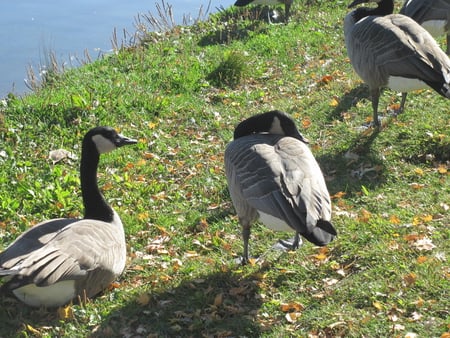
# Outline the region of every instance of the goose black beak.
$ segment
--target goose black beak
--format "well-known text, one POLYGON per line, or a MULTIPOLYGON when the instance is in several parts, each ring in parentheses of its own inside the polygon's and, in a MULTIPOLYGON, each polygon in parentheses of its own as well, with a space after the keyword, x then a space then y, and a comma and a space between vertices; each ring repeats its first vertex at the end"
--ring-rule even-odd
POLYGON ((116 146, 119 147, 126 145, 136 144, 138 141, 134 139, 129 138, 119 134, 117 139, 116 142, 116 146))

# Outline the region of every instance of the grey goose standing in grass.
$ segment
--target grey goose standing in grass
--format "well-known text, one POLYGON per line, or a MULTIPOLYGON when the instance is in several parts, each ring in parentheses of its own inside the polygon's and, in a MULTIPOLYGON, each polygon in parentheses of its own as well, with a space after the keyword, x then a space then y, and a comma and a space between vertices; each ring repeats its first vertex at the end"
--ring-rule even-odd
POLYGON ((249 260, 248 251, 251 224, 259 218, 266 226, 275 230, 296 232, 293 242, 286 245, 293 249, 297 249, 301 241, 300 235, 316 245, 323 246, 332 241, 337 234, 331 222, 331 200, 320 167, 306 144, 306 140, 299 132, 293 120, 283 112, 277 111, 271 111, 250 117, 239 124, 234 130, 234 139, 227 147, 225 153, 225 168, 229 191, 242 228, 244 247, 242 261, 245 265, 249 260))
MULTIPOLYGON (((293 0, 237 0, 234 5, 240 7, 248 5, 275 5, 284 4, 285 6, 285 14, 284 19, 286 23, 288 22, 290 14, 290 9, 293 3, 293 0)), ((269 18, 269 23, 270 21, 270 16, 269 18)))
POLYGON ((25 232, 0 254, 0 277, 5 277, 6 283, 2 286, 2 290, 10 290, 18 299, 31 306, 57 307, 66 304, 78 296, 82 299, 94 296, 106 288, 124 270, 126 259, 126 246, 123 225, 118 215, 108 204, 99 190, 97 182, 97 170, 100 154, 108 152, 122 146, 136 143, 136 141, 118 134, 114 129, 107 127, 96 127, 87 132, 83 140, 80 170, 80 177, 84 211, 84 219, 52 219, 38 224, 25 232))
POLYGON ((412 18, 428 31, 432 36, 437 37, 446 34, 447 40, 446 53, 450 55, 450 0, 406 0, 399 14, 403 14, 412 18))
POLYGON ((386 87, 402 92, 402 99, 399 112, 403 111, 408 91, 430 87, 443 97, 450 98, 450 59, 442 50, 432 36, 416 22, 410 18, 400 14, 392 14, 394 6, 393 0, 356 0, 348 6, 353 7, 359 4, 371 2, 377 3, 377 7, 371 8, 358 8, 346 15, 344 25, 345 40, 348 54, 354 69, 369 87, 372 99, 373 119, 376 126, 381 126, 378 117, 378 105, 381 88, 386 87))

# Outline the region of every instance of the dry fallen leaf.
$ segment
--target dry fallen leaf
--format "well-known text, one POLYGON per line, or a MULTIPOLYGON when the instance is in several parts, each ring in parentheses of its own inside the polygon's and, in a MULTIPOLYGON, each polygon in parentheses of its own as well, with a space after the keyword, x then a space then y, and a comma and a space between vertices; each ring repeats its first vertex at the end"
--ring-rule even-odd
POLYGON ((403 280, 406 286, 410 286, 414 284, 416 284, 415 283, 417 279, 417 275, 415 273, 411 272, 412 273, 409 273, 404 276, 403 275, 403 280))
POLYGON ((74 315, 73 310, 71 305, 69 305, 67 306, 58 308, 57 312, 59 319, 64 320, 73 319, 74 317, 74 315))
POLYGON ((301 313, 299 312, 289 312, 291 313, 286 313, 285 317, 288 322, 290 323, 294 323, 298 320, 297 319, 301 317, 301 313))
POLYGON ((288 303, 282 303, 280 307, 282 312, 299 312, 303 310, 304 310, 304 305, 300 303, 295 302, 292 302, 288 303))
POLYGON ((424 238, 417 240, 410 245, 420 251, 429 251, 433 250, 436 246, 432 243, 431 239, 424 237, 424 238))
POLYGON ((147 293, 143 293, 139 295, 136 300, 137 303, 142 306, 148 305, 151 299, 150 295, 147 293))

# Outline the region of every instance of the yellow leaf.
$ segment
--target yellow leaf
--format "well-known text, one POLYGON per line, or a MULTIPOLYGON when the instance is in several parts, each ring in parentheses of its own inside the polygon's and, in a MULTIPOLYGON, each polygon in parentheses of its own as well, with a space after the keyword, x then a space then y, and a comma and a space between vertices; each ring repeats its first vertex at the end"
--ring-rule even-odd
POLYGON ((141 159, 135 164, 138 166, 143 166, 148 162, 144 159, 141 159))
POLYGON ((424 222, 429 222, 433 220, 433 216, 428 214, 429 215, 425 215, 421 217, 424 222))
POLYGON ((337 107, 339 105, 339 101, 335 98, 332 98, 332 99, 329 104, 331 107, 337 107))
POLYGON ((395 215, 391 215, 390 218, 390 222, 393 224, 400 224, 400 219, 395 215))
POLYGON ((74 317, 73 310, 71 305, 69 305, 67 306, 58 308, 57 312, 59 319, 64 320, 71 319, 74 317))
POLYGON ((224 294, 220 293, 216 295, 214 301, 214 306, 218 307, 219 306, 223 303, 223 295, 224 294))
POLYGON ((441 174, 446 174, 448 169, 447 168, 445 165, 442 164, 438 166, 438 172, 441 174))
POLYGON ((157 124, 153 122, 149 122, 148 125, 149 129, 154 129, 156 125, 157 124))
POLYGON ((320 253, 316 255, 315 254, 314 258, 319 261, 323 261, 327 259, 327 255, 323 254, 324 253, 320 253))
POLYGON ((380 310, 384 309, 383 308, 383 307, 381 303, 377 301, 374 301, 372 305, 377 309, 380 310))
POLYGON ((425 256, 419 256, 417 259, 417 263, 420 264, 424 263, 429 259, 425 256))
POLYGON ((34 334, 39 335, 40 335, 40 332, 31 326, 32 325, 27 324, 26 326, 27 330, 34 334))
POLYGON ((138 304, 142 306, 148 305, 151 299, 150 295, 147 293, 143 293, 139 295, 136 301, 137 301, 138 304))
POLYGON ((415 168, 414 170, 415 174, 420 175, 418 176, 422 176, 424 173, 422 169, 420 168, 415 168))
POLYGON ((450 338, 450 332, 446 332, 444 333, 439 337, 442 338, 450 338))

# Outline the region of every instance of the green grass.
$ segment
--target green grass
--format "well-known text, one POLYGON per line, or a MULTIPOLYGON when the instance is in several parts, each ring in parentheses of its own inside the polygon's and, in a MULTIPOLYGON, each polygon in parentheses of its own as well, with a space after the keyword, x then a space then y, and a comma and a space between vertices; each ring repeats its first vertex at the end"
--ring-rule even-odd
MULTIPOLYGON (((31 309, 6 296, 0 297, 0 337, 87 337, 145 336, 154 337, 404 337, 410 332, 422 337, 439 337, 450 330, 449 210, 450 115, 448 101, 429 90, 409 94, 405 114, 387 120, 383 131, 372 135, 361 128, 372 114, 368 92, 350 66, 344 47, 342 25, 346 10, 345 2, 318 1, 309 6, 296 2, 289 25, 270 25, 252 20, 242 20, 234 8, 192 27, 176 27, 169 33, 148 35, 139 46, 134 46, 77 69, 56 75, 35 93, 21 98, 10 95, 0 112, 0 247, 4 248, 30 226, 48 218, 82 215, 77 158, 53 164, 48 158, 48 152, 61 147, 79 155, 81 137, 93 125, 112 125, 128 136, 140 139, 138 145, 103 156, 98 172, 105 195, 122 218, 126 228, 129 258, 126 270, 119 280, 120 286, 82 305, 72 305, 63 311, 31 309), (223 152, 232 135, 234 126, 247 116, 272 109, 284 110, 294 117, 322 167, 333 199, 333 221, 340 236, 324 250, 307 243, 296 252, 283 254, 270 250, 271 245, 286 234, 274 232, 255 224, 251 238, 251 254, 261 257, 256 264, 243 267, 233 261, 243 252, 240 230, 227 190, 223 166, 223 152), (235 63, 244 59, 246 67, 235 63)), ((401 101, 397 93, 384 91, 379 110, 401 101)))

